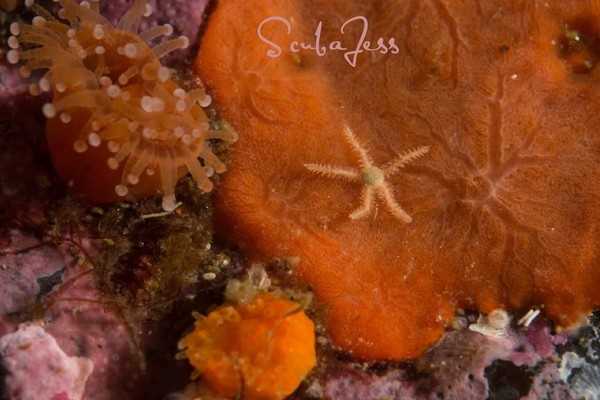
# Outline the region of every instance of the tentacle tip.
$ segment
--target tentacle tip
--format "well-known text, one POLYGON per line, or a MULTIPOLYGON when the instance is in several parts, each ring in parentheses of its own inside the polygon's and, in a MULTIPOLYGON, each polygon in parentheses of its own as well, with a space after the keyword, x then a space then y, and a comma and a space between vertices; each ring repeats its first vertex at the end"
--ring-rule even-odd
POLYGON ((169 195, 164 195, 162 201, 162 207, 164 211, 171 212, 175 210, 176 206, 176 200, 175 195, 171 194, 169 195))

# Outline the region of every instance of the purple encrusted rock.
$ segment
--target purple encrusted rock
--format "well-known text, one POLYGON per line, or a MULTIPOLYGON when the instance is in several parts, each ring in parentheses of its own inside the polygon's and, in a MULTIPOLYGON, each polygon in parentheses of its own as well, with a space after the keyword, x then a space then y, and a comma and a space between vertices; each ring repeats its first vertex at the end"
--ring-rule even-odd
MULTIPOLYGON (((12 337, 16 322, 26 320, 32 305, 37 304, 46 308, 40 317, 44 327, 43 332, 48 338, 40 336, 40 327, 33 330, 33 338, 40 338, 44 345, 54 344, 67 354, 82 356, 94 367, 92 374, 90 369, 86 376, 85 400, 100 400, 112 398, 133 398, 131 384, 140 373, 139 361, 136 357, 129 328, 133 328, 134 321, 125 322, 114 307, 104 303, 99 294, 88 265, 78 263, 85 251, 85 257, 96 252, 95 245, 84 237, 72 242, 58 238, 54 241, 42 240, 15 229, 0 234, 0 267, 0 281, 1 293, 0 334, 4 334, 4 343, 11 344, 22 336, 12 337)), ((12 388, 36 386, 27 382, 27 376, 15 375, 17 370, 23 370, 23 357, 28 354, 15 352, 9 345, 2 353, 4 366, 8 373, 3 379, 8 390, 5 394, 10 400, 31 399, 48 399, 52 397, 20 397, 21 391, 12 388)), ((39 371, 53 370, 55 366, 54 358, 39 356, 35 363, 39 371)), ((36 214, 34 209, 29 209, 28 218, 33 218, 36 214)), ((19 332, 29 325, 19 324, 19 332)), ((29 374, 29 380, 36 376, 29 374)), ((59 387, 54 382, 52 388, 59 387)))
POLYGON ((381 376, 373 375, 349 369, 336 372, 328 381, 324 389, 325 398, 340 400, 362 400, 389 399, 412 398, 416 397, 415 387, 410 384, 407 380, 404 371, 398 370, 393 370, 381 376))
POLYGON ((55 400, 80 400, 83 396, 86 381, 94 368, 91 360, 83 357, 69 357, 59 346, 55 338, 46 332, 42 326, 29 323, 19 325, 17 330, 0 338, 0 356, 2 360, 2 365, 7 374, 6 380, 7 392, 12 400, 38 400, 42 399, 55 400))
POLYGON ((457 330, 446 333, 440 342, 415 362, 410 368, 400 367, 388 369, 384 372, 370 372, 368 366, 339 369, 328 374, 324 386, 325 397, 335 400, 416 399, 521 399, 525 400, 544 399, 563 400, 582 397, 573 396, 580 392, 593 393, 600 384, 595 385, 596 370, 590 366, 583 373, 576 369, 586 364, 574 355, 579 363, 559 369, 562 354, 557 347, 567 344, 568 333, 552 334, 550 321, 540 317, 527 327, 509 327, 504 337, 493 337, 470 331, 465 324, 459 324, 457 330), (575 370, 572 382, 577 384, 571 389, 571 379, 567 380, 565 371, 575 370))
MULTIPOLYGON (((152 7, 152 14, 142 19, 140 23, 140 30, 144 30, 150 27, 167 23, 173 26, 174 31, 172 36, 184 35, 189 38, 191 44, 197 43, 199 32, 209 0, 148 0, 148 4, 152 7)), ((101 1, 100 6, 101 14, 107 18, 111 23, 116 24, 123 14, 129 9, 132 2, 131 0, 116 0, 114 1, 101 1)), ((192 45, 186 49, 177 51, 165 57, 164 62, 169 65, 178 64, 182 60, 192 56, 196 48, 192 45)))

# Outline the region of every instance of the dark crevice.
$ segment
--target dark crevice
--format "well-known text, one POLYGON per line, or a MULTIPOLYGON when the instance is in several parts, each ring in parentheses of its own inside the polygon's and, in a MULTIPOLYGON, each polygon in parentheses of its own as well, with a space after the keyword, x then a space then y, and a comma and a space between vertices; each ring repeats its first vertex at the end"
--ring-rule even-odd
POLYGON ((503 360, 497 360, 484 369, 484 375, 488 382, 489 386, 489 395, 486 400, 517 400, 529 393, 532 383, 532 372, 525 367, 518 367, 509 361, 503 360))

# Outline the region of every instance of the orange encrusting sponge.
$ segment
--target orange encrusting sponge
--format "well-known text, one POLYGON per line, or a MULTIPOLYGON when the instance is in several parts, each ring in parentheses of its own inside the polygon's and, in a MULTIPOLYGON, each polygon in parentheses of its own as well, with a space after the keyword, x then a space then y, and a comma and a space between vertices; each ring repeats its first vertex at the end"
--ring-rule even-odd
POLYGON ((194 330, 180 341, 179 346, 186 349, 183 354, 195 368, 208 388, 221 396, 234 397, 242 394, 244 400, 260 399, 265 400, 283 399, 294 391, 308 372, 313 368, 316 362, 314 324, 305 314, 297 303, 264 294, 259 296, 247 304, 222 306, 196 321, 194 330))
POLYGON ((600 1, 527 1, 437 2, 407 1, 385 2, 385 7, 366 7, 363 0, 302 1, 220 0, 205 30, 195 69, 211 89, 221 115, 241 134, 215 198, 215 228, 224 240, 238 247, 255 263, 292 257, 298 260, 291 273, 310 287, 317 300, 328 309, 324 321, 333 344, 357 358, 402 360, 417 357, 438 341, 459 310, 476 309, 487 314, 498 308, 518 316, 538 307, 561 328, 577 327, 600 302, 600 144, 599 127, 600 81, 600 1), (355 66, 347 58, 363 37, 371 46, 380 38, 387 43, 395 38, 399 53, 360 49, 355 66), (428 151, 412 163, 405 162, 417 148, 428 151), (316 43, 329 48, 326 54, 316 54, 316 43), (364 16, 363 25, 352 16, 364 16), (330 51, 339 45, 348 51, 330 51))

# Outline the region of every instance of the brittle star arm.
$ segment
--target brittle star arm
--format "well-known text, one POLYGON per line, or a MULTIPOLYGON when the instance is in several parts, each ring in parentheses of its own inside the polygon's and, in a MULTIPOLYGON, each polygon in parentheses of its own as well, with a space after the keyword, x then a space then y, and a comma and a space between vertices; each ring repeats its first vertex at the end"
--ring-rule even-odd
POLYGON ((425 154, 429 151, 430 147, 428 146, 422 146, 411 151, 401 156, 397 159, 384 167, 384 174, 386 177, 392 175, 402 168, 408 163, 425 154))
POLYGON ((377 188, 379 196, 384 200, 390 211, 395 217, 401 220, 406 223, 411 223, 412 219, 400 205, 396 202, 390 189, 387 184, 383 184, 377 188))
POLYGON ((349 143, 352 147, 355 152, 359 157, 361 162, 361 167, 363 168, 374 165, 365 149, 362 147, 354 135, 351 129, 346 125, 344 125, 343 130, 346 138, 349 143))
POLYGON ((361 206, 352 212, 349 216, 352 220, 361 218, 367 215, 371 211, 373 200, 373 193, 374 189, 371 187, 363 186, 361 193, 361 197, 362 201, 361 206))
POLYGON ((358 172, 347 168, 327 165, 308 163, 310 164, 304 164, 307 169, 313 172, 318 173, 324 176, 334 178, 340 178, 347 181, 360 181, 360 176, 358 172))

